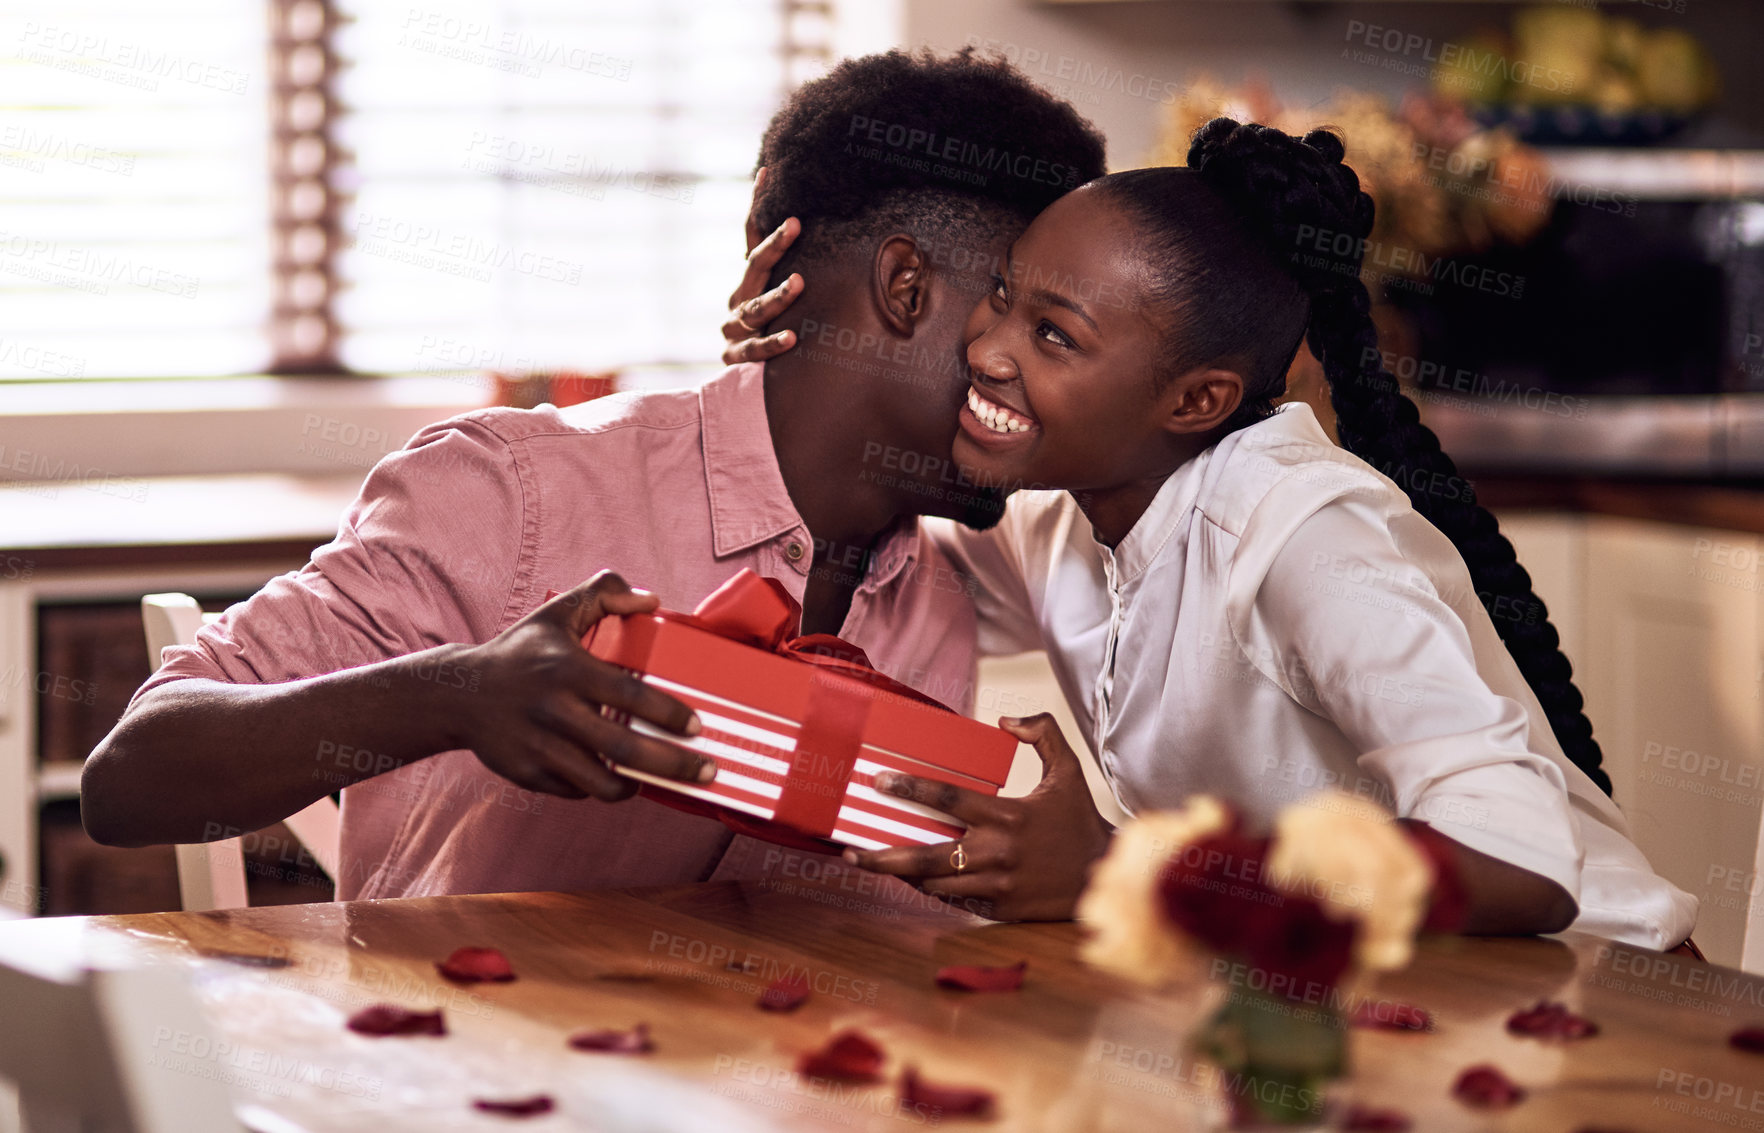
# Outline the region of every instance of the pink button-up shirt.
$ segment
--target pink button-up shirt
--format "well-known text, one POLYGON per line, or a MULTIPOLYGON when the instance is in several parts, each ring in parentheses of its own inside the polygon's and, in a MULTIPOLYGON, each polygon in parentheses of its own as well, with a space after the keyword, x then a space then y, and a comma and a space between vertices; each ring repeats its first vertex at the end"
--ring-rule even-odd
MULTIPOLYGON (((316 550, 309 565, 272 582, 200 633, 196 646, 175 649, 141 691, 191 676, 235 683, 274 683, 342 670, 451 642, 482 643, 543 603, 548 591, 565 591, 604 567, 657 594, 665 607, 687 611, 743 566, 778 579, 800 600, 813 554, 810 533, 789 497, 774 455, 764 406, 761 364, 735 367, 696 390, 619 394, 569 409, 485 409, 431 426, 374 468, 332 542, 316 550)), ((340 900, 524 890, 568 890, 758 876, 803 870, 803 857, 731 835, 723 825, 638 798, 614 804, 541 795, 514 786, 462 750, 433 755, 343 790, 340 900)), ((965 713, 972 703, 975 621, 969 589, 913 522, 898 528, 881 543, 841 630, 882 671, 965 713)), ((341 736, 314 754, 315 768, 373 765, 374 754, 354 751, 341 736)))

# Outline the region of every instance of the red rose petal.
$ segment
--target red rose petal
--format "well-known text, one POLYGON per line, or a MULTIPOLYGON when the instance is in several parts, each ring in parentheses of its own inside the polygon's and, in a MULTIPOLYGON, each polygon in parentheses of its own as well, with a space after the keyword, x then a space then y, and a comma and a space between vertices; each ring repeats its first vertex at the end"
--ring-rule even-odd
POLYGON ((348 1029, 359 1034, 378 1037, 419 1035, 442 1036, 447 1034, 441 1011, 437 1010, 428 1012, 414 1011, 391 1005, 375 1005, 360 1010, 350 1017, 347 1023, 348 1029))
POLYGON ((1349 1108, 1342 1119, 1341 1130, 1359 1133, 1405 1133, 1412 1128, 1412 1121, 1407 1115, 1397 1110, 1379 1109, 1354 1105, 1349 1108))
POLYGON ((1734 1032, 1729 1038, 1729 1045, 1735 1049, 1746 1052, 1764 1054, 1764 1027, 1747 1027, 1734 1032))
POLYGON ((1571 1041, 1591 1037, 1599 1033, 1598 1025, 1584 1017, 1573 1014, 1564 1004, 1540 1000, 1534 1007, 1513 1014, 1507 1021, 1506 1028, 1512 1034, 1548 1039, 1571 1041))
POLYGON ((555 1107, 551 1096, 542 1094, 522 1099, 500 1100, 477 1099, 473 1101, 474 1108, 480 1111, 514 1117, 530 1117, 552 1112, 555 1107))
POLYGON ((1466 1069, 1458 1078, 1453 1088, 1454 1095, 1464 1104, 1478 1109, 1504 1109, 1517 1104, 1525 1098, 1525 1090, 1509 1079, 1496 1067, 1486 1063, 1466 1069))
POLYGON ((1433 1030, 1433 1021, 1429 1011, 1412 1005, 1399 1003, 1375 1003, 1362 1001, 1355 1009, 1350 1020, 1351 1026, 1370 1029, 1429 1032, 1433 1030))
POLYGON ((806 1002, 810 995, 808 976, 800 974, 793 977, 782 977, 767 987, 762 993, 757 1004, 763 1010, 775 1012, 792 1012, 806 1002))
POLYGON ((639 1023, 629 1030, 616 1030, 612 1029, 577 1032, 569 1037, 568 1044, 576 1050, 592 1052, 628 1054, 645 1054, 654 1051, 654 1044, 649 1034, 647 1024, 639 1023))
POLYGON ((899 1090, 902 1101, 917 1106, 922 1106, 932 1109, 936 1117, 972 1117, 991 1120, 995 1113, 995 1094, 983 1089, 932 1084, 919 1077, 916 1068, 908 1067, 903 1074, 899 1090))
POLYGON ((857 1082, 878 1082, 885 1055, 883 1048, 857 1030, 847 1030, 835 1037, 824 1048, 803 1054, 798 1061, 798 1072, 805 1076, 857 1082))
POLYGON ((939 969, 935 978, 938 986, 949 989, 976 992, 1013 991, 1022 988, 1027 961, 1020 961, 1016 964, 1004 967, 968 966, 948 966, 939 969))
POLYGON ((506 956, 496 948, 482 947, 463 947, 455 950, 445 961, 436 962, 436 967, 442 976, 452 981, 466 983, 494 981, 498 982, 513 981, 516 976, 506 956))

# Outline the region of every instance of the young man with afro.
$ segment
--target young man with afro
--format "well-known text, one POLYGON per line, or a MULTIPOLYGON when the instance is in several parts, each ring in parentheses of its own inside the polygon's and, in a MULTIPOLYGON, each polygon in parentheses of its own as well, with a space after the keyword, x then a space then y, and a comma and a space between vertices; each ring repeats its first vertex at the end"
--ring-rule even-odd
POLYGON ((1103 172, 1103 139, 1073 111, 999 60, 895 52, 848 61, 797 91, 765 133, 754 220, 768 227, 799 216, 803 229, 775 278, 812 265, 817 286, 788 317, 799 348, 773 362, 737 364, 698 390, 621 394, 577 407, 479 410, 427 428, 373 469, 331 544, 202 631, 195 646, 173 650, 85 766, 81 797, 86 828, 99 842, 126 845, 210 840, 266 826, 343 785, 341 899, 641 885, 757 875, 762 853, 718 823, 637 798, 609 761, 688 781, 715 770, 685 748, 647 737, 600 716, 604 704, 683 735, 698 729, 684 705, 587 656, 578 638, 598 617, 661 605, 687 611, 743 566, 779 580, 804 606, 802 633, 835 632, 863 648, 879 669, 965 712, 973 699, 974 613, 966 586, 919 528, 917 516, 936 513, 983 523, 998 512, 997 494, 962 482, 947 463, 966 382, 959 355, 962 325, 1008 243, 1047 203, 1103 172))

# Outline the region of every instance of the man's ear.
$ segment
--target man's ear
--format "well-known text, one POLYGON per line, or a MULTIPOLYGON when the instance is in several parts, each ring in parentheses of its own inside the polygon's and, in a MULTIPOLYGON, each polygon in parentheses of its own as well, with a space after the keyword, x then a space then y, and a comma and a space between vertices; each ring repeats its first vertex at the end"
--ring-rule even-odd
POLYGON ((873 263, 872 280, 872 301, 883 324, 903 338, 910 338, 917 324, 925 316, 928 304, 930 260, 924 249, 908 234, 894 234, 883 240, 877 248, 873 263))
POLYGON ((1236 411, 1243 401, 1244 378, 1233 370, 1215 367, 1196 369, 1180 376, 1172 382, 1165 396, 1168 410, 1164 427, 1169 432, 1186 435, 1204 434, 1224 424, 1236 411))

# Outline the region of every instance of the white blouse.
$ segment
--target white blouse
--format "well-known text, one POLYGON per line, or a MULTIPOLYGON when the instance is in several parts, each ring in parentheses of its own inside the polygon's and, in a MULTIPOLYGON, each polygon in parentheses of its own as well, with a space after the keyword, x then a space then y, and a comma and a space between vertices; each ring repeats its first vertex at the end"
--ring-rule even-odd
MULTIPOLYGON (((1413 509, 1401 488, 1328 439, 1308 407, 1293 403, 1264 421, 1233 433, 1169 477, 1142 518, 1113 551, 1096 541, 1088 520, 1066 492, 1018 492, 996 530, 982 534, 937 520, 928 529, 977 580, 983 652, 1011 653, 1044 648, 1072 710, 1121 804, 1130 813, 1173 806, 1195 792, 1218 794, 1264 824, 1286 803, 1328 786, 1377 800, 1398 815, 1419 819, 1468 846, 1554 880, 1580 903, 1574 928, 1655 949, 1678 945, 1694 927, 1697 900, 1657 875, 1630 839, 1620 810, 1562 752, 1537 701, 1502 642, 1454 545, 1413 509)), ((1527 616, 1528 610, 1495 605, 1496 616, 1527 616)))

